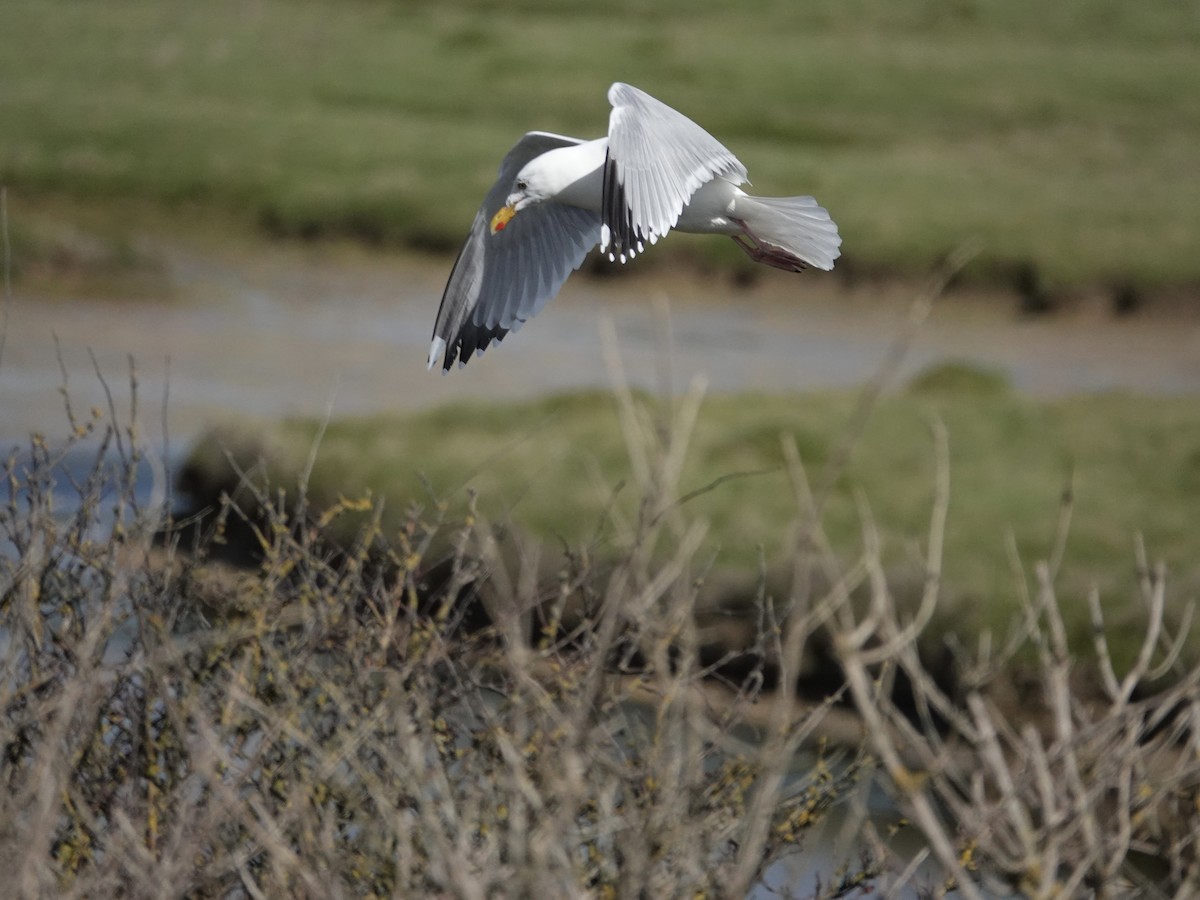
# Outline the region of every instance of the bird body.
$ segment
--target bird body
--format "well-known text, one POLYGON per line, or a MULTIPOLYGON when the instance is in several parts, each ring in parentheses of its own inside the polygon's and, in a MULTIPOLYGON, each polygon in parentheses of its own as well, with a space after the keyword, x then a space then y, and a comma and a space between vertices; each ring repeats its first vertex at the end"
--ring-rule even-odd
MULTIPOLYGON (((539 193, 544 199, 599 213, 602 209, 605 162, 608 156, 609 138, 605 137, 547 151, 522 169, 516 178, 532 186, 534 177, 538 178, 539 193)), ((748 196, 727 178, 716 178, 699 187, 683 207, 672 230, 693 233, 738 234, 742 229, 730 220, 736 215, 735 198, 748 196)), ((658 237, 655 233, 649 239, 654 242, 658 237)))
POLYGON ((839 254, 841 239, 828 213, 811 197, 765 198, 748 195, 738 186, 748 182, 745 167, 719 142, 691 120, 636 88, 617 82, 608 91, 613 108, 607 137, 588 140, 535 131, 523 136, 502 161, 497 181, 487 194, 448 281, 435 324, 428 364, 432 369, 440 356, 447 371, 456 359, 462 364, 538 313, 597 243, 610 260, 629 261, 671 230, 730 235, 753 260, 794 272, 811 265, 829 270, 839 254))

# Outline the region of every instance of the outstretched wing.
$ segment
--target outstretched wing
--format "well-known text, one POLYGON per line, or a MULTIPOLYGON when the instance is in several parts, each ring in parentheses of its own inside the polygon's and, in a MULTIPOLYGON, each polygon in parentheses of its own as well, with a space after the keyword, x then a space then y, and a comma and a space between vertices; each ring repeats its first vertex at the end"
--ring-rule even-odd
POLYGON ((717 177, 732 177, 739 184, 748 180, 745 168, 731 152, 695 122, 642 91, 627 84, 614 83, 607 94, 613 108, 610 116, 608 154, 604 172, 601 249, 611 258, 630 258, 673 228, 688 201, 697 189, 717 177))
POLYGON ((538 313, 599 241, 601 221, 598 213, 552 202, 534 204, 523 209, 503 230, 492 234, 489 226, 493 216, 504 204, 516 176, 527 162, 552 149, 581 143, 579 139, 542 132, 532 132, 523 136, 504 158, 496 180, 483 201, 449 277, 436 319, 427 367, 432 369, 441 355, 444 370, 449 370, 457 358, 462 365, 538 313))

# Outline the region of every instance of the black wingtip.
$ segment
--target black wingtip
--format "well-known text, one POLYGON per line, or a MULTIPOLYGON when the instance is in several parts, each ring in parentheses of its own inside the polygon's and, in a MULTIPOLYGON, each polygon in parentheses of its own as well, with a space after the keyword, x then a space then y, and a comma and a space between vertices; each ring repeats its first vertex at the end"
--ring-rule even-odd
POLYGON ((616 164, 612 157, 607 155, 604 170, 602 201, 602 222, 608 228, 609 244, 604 250, 611 262, 618 258, 623 262, 634 257, 641 251, 648 239, 644 233, 634 225, 632 213, 628 206, 625 189, 618 176, 616 164))
POLYGON ((443 363, 443 370, 448 372, 457 360, 461 369, 474 355, 481 355, 494 343, 499 343, 509 333, 510 329, 494 326, 479 326, 471 322, 465 322, 452 343, 448 344, 443 363))

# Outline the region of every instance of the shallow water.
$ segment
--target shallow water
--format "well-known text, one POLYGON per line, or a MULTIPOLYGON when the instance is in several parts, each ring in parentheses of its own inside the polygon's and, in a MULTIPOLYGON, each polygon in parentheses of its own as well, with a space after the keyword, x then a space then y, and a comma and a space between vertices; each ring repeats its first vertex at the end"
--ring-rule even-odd
MULTIPOLYGON (((426 372, 423 362, 449 261, 402 260, 292 247, 222 255, 173 246, 161 249, 176 296, 162 300, 59 299, 15 293, 7 305, 7 338, 0 364, 0 441, 20 440, 34 429, 54 438, 69 431, 60 392, 64 368, 76 416, 107 410, 106 382, 121 422, 129 420, 131 358, 136 364, 141 435, 157 446, 168 437, 176 451, 205 424, 231 416, 348 415, 422 408, 456 400, 511 399, 576 388, 610 386, 601 323, 612 321, 627 379, 647 389, 681 391, 699 374, 713 391, 793 391, 860 384, 878 371, 907 315, 911 292, 870 287, 846 288, 841 279, 822 272, 791 274, 768 271, 748 290, 686 271, 656 271, 645 277, 604 279, 575 276, 540 316, 462 370, 426 372)), ((1018 388, 1038 395, 1116 389, 1156 394, 1200 393, 1200 315, 1179 307, 1117 319, 1101 299, 1049 317, 1021 317, 1012 296, 943 297, 912 343, 897 376, 900 381, 938 360, 963 358, 1004 371, 1018 388)))

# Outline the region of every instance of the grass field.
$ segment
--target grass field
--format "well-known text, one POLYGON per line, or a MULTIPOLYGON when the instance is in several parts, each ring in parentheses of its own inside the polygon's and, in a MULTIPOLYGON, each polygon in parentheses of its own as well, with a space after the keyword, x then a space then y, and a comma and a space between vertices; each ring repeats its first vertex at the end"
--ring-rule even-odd
MULTIPOLYGON (((936 473, 932 422, 940 418, 948 430, 950 487, 941 621, 968 633, 982 626, 1003 630, 1013 622, 1034 564, 1053 556, 1064 491, 1072 493, 1072 521, 1058 584, 1077 627, 1086 635, 1086 593, 1094 585, 1115 616, 1137 619, 1135 538, 1143 535, 1150 562, 1167 563, 1177 610, 1200 589, 1193 510, 1200 504, 1200 418, 1192 398, 1158 399, 1112 394, 1037 403, 1009 391, 1000 378, 963 367, 936 368, 875 408, 843 469, 837 461, 859 398, 849 391, 778 397, 725 395, 706 399, 690 436, 676 496, 687 497, 686 512, 710 526, 702 554, 721 572, 743 573, 751 584, 762 553, 769 565, 795 557, 795 524, 804 518, 786 472, 783 440, 793 440, 816 493, 835 471, 822 518, 832 546, 847 561, 862 552, 863 502, 884 538, 883 558, 902 581, 919 584, 928 542, 936 473), (1018 574, 1014 549, 1026 574, 1018 574)), ((515 525, 540 539, 549 554, 584 545, 599 558, 628 551, 645 491, 612 395, 565 395, 518 405, 452 405, 419 415, 334 421, 320 438, 309 491, 318 509, 342 497, 382 499, 385 530, 399 528, 413 502, 429 509, 444 501, 454 522, 465 515, 468 487, 478 495, 478 513, 493 522, 515 525)), ((214 432, 195 449, 190 463, 201 484, 230 486, 225 451, 250 471, 261 453, 272 462, 271 483, 294 486, 315 442, 317 424, 290 421, 266 432, 260 426, 214 432)), ((675 413, 647 400, 645 431, 658 443, 675 413)))
MULTIPOLYGON (((1195 148, 1200 145, 1200 71, 1194 63, 1200 23, 1187 5, 1158 0, 1140 5, 1072 0, 1049 7, 1032 1, 924 0, 901 5, 768 2, 749 9, 726 3, 409 3, 264 0, 250 5, 223 0, 200 7, 170 0, 114 0, 100 4, 8 0, 0 24, 0 175, 17 207, 60 195, 111 208, 113 230, 135 229, 126 204, 147 201, 180 210, 217 209, 282 236, 340 235, 449 253, 460 239, 504 151, 527 128, 599 135, 607 122, 606 86, 615 79, 636 83, 698 119, 741 156, 762 194, 813 193, 831 208, 845 235, 845 267, 890 272, 922 271, 967 239, 983 242, 976 275, 1004 277, 1028 264, 1050 283, 1107 282, 1145 287, 1200 280, 1200 181, 1195 178, 1195 148)), ((732 244, 675 237, 658 253, 693 252, 739 257, 732 244)))

